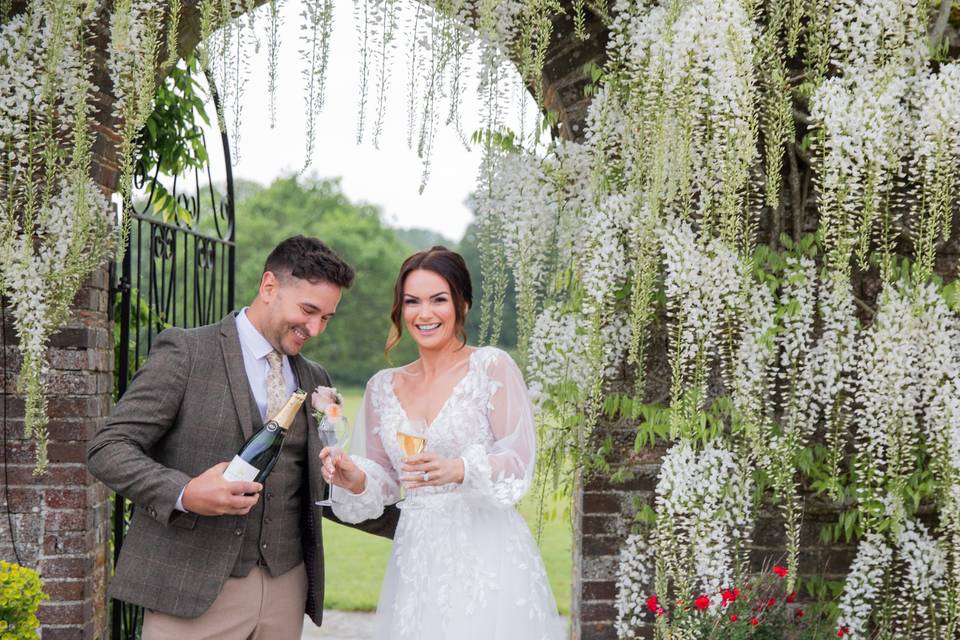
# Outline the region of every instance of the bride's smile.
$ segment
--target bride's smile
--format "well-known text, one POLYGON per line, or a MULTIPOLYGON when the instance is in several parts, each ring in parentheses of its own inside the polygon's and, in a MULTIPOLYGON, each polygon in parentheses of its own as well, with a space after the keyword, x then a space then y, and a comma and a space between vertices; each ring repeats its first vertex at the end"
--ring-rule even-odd
POLYGON ((421 349, 431 351, 444 350, 452 346, 457 346, 454 333, 457 322, 456 313, 449 286, 444 278, 435 272, 424 269, 419 269, 409 273, 404 283, 403 296, 403 319, 408 331, 421 349))

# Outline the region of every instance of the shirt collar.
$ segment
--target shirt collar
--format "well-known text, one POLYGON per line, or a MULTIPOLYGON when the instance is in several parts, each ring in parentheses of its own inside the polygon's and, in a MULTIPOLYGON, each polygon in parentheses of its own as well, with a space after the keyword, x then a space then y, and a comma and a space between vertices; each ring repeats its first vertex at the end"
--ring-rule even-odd
POLYGON ((275 349, 266 339, 255 327, 246 315, 247 307, 244 307, 238 314, 236 323, 239 338, 243 347, 247 349, 252 356, 256 359, 262 359, 275 349))

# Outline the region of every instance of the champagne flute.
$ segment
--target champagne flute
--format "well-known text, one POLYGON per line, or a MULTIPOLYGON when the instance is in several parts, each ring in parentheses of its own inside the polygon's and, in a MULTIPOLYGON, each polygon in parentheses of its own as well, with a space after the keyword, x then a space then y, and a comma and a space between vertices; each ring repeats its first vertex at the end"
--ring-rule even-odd
MULTIPOLYGON (((331 456, 345 455, 344 450, 349 439, 349 425, 346 417, 342 415, 339 405, 331 405, 324 414, 323 419, 318 422, 318 434, 322 448, 332 448, 331 456)), ((333 485, 327 482, 326 497, 314 503, 318 506, 333 506, 337 501, 333 499, 333 485)))
MULTIPOLYGON (((419 418, 412 420, 408 419, 405 429, 397 431, 397 439, 405 458, 421 453, 425 449, 427 442, 427 425, 425 420, 419 418)), ((413 490, 404 488, 402 475, 400 479, 401 500, 396 503, 399 508, 418 508, 422 506, 412 499, 413 490)))

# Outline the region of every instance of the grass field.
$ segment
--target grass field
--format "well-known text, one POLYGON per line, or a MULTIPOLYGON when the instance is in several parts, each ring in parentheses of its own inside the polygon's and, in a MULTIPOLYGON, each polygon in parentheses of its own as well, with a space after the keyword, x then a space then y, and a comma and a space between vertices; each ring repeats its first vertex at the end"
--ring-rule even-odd
MULTIPOLYGON (((350 610, 375 610, 380 587, 390 553, 390 541, 324 520, 323 529, 326 575, 325 606, 333 609, 350 610)), ((561 613, 569 614, 571 569, 571 529, 566 510, 556 503, 550 504, 560 514, 544 522, 539 542, 546 569, 561 613)), ((538 512, 536 496, 529 496, 519 507, 535 535, 538 528, 538 512)), ((351 421, 356 415, 361 401, 361 390, 341 389, 344 397, 345 413, 351 421)))

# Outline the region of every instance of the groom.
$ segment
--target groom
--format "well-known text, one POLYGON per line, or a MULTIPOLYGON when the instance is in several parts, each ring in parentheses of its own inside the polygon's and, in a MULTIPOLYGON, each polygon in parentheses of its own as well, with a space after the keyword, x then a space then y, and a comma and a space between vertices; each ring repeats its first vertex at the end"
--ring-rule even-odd
MULTIPOLYGON (((318 385, 331 386, 326 370, 298 354, 306 342, 324 331, 353 275, 353 269, 318 239, 295 235, 279 244, 267 259, 257 295, 249 307, 226 316, 219 324, 192 329, 170 328, 157 335, 149 357, 90 444, 87 462, 92 474, 133 502, 135 509, 109 589, 110 596, 146 607, 143 640, 263 639, 294 640, 301 638, 304 612, 321 625, 324 581, 320 508, 313 503, 324 495, 316 423, 305 405, 288 431, 279 461, 264 484, 226 481, 222 472, 243 443, 299 387, 311 393, 318 385)), ((396 507, 377 519, 354 525, 371 533, 392 538, 399 517, 396 507)))

